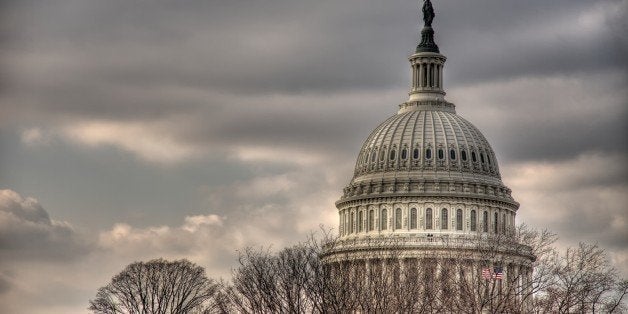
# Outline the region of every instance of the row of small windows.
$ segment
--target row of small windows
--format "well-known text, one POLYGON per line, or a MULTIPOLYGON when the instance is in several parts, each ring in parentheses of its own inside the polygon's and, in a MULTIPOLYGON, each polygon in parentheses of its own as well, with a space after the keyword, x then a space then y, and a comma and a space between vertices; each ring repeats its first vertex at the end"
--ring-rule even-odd
MULTIPOLYGON (((487 162, 490 166, 492 162, 489 154, 479 153, 481 163, 487 162)), ((432 149, 428 147, 425 151, 425 159, 429 160, 432 159, 432 149)), ((445 154, 443 149, 439 148, 437 151, 437 156, 439 160, 445 159, 445 154)), ((416 160, 420 158, 420 151, 417 147, 413 151, 412 158, 416 160)), ((449 154, 449 158, 452 160, 456 160, 457 156, 455 149, 450 149, 449 154)), ((408 151, 405 147, 401 152, 401 159, 406 160, 408 156, 408 151)), ((396 150, 392 149, 389 154, 389 160, 395 160, 397 156, 396 154, 396 150)), ((370 153, 371 159, 370 157, 371 162, 375 162, 377 159, 377 151, 375 150, 370 153)), ((461 150, 461 159, 466 162, 468 158, 466 150, 461 150)), ((476 163, 478 159, 475 151, 471 151, 471 160, 476 163)), ((380 161, 384 161, 385 154, 381 153, 380 156, 380 161)), ((368 157, 368 153, 365 157, 364 162, 368 157)))
MULTIPOLYGON (((354 230, 355 212, 349 214, 348 228, 344 230, 349 233, 368 231, 375 231, 375 210, 372 209, 368 211, 368 219, 365 221, 363 216, 365 211, 357 211, 357 230, 354 230)), ((489 232, 489 214, 487 210, 482 212, 481 230, 478 230, 478 219, 476 210, 471 210, 470 215, 470 231, 476 231, 489 232)), ((492 233, 506 233, 507 225, 507 214, 503 214, 500 221, 499 213, 495 212, 492 223, 492 233)), ((434 212, 432 208, 427 208, 424 215, 425 221, 425 229, 430 230, 434 229, 434 214, 439 214, 434 212)), ((440 230, 449 230, 449 212, 447 208, 443 208, 440 212, 440 230)), ((417 221, 418 213, 416 208, 411 208, 409 214, 409 229, 418 229, 417 221)), ((455 230, 459 231, 463 230, 463 210, 458 208, 455 212, 455 230)), ((394 229, 402 229, 402 208, 396 208, 394 214, 394 218, 393 223, 394 229)), ((380 214, 380 230, 388 230, 388 210, 384 208, 380 214)))

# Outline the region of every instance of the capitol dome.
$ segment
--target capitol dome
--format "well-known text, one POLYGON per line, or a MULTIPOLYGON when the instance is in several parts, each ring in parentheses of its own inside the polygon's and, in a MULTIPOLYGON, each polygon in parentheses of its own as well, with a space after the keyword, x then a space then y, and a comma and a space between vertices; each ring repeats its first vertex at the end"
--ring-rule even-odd
POLYGON ((468 304, 469 292, 479 286, 478 295, 487 295, 489 279, 504 280, 504 284, 494 284, 499 294, 507 288, 517 290, 510 296, 522 300, 532 275, 532 267, 535 257, 530 247, 520 243, 516 235, 515 218, 519 205, 513 198, 510 189, 502 182, 496 155, 486 138, 473 124, 456 114, 455 105, 445 99, 443 68, 446 60, 434 41, 434 32, 431 26, 434 14, 430 0, 423 0, 423 9, 425 25, 421 32, 421 40, 414 54, 409 57, 411 68, 411 86, 408 100, 399 105, 397 113, 386 119, 369 134, 359 151, 353 175, 336 204, 339 216, 338 238, 326 244, 322 257, 334 276, 345 278, 358 278, 356 286, 376 287, 373 283, 385 277, 402 287, 406 277, 415 286, 418 280, 427 280, 430 286, 419 289, 417 293, 437 304, 449 298, 464 300, 459 304, 468 304), (448 295, 447 281, 453 279, 469 288, 464 294, 448 295), (431 284, 443 286, 431 292, 431 284))
POLYGON ((341 242, 345 240, 347 252, 358 250, 357 240, 404 238, 416 243, 427 237, 445 239, 470 239, 480 237, 506 236, 513 233, 515 228, 515 218, 519 205, 513 198, 510 189, 502 182, 495 152, 485 137, 473 124, 456 114, 455 105, 445 100, 443 69, 446 61, 435 42, 430 19, 421 32, 421 40, 414 54, 409 57, 411 69, 411 86, 408 100, 398 106, 398 111, 375 128, 366 139, 358 155, 353 176, 336 205, 339 213, 339 234, 341 242))

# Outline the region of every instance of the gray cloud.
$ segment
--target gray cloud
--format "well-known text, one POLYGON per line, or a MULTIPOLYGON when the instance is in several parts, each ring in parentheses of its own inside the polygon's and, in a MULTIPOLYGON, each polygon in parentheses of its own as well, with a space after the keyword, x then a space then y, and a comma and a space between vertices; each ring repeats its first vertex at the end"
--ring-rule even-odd
MULTIPOLYGON (((5 4, 8 18, 3 24, 11 36, 1 63, 8 71, 6 92, 0 97, 5 126, 18 122, 54 127, 92 120, 125 121, 131 123, 175 121, 161 126, 159 131, 182 143, 216 148, 223 145, 278 144, 298 149, 324 149, 328 152, 354 154, 356 138, 360 141, 378 121, 395 111, 395 104, 403 101, 410 71, 404 59, 416 43, 419 21, 417 3, 344 2, 234 1, 228 3, 186 2, 186 6, 174 2, 67 1, 50 6, 27 1, 5 4), (31 23, 21 25, 26 17, 31 23)), ((448 56, 447 79, 454 97, 455 88, 481 86, 498 80, 552 76, 582 77, 582 85, 595 78, 597 98, 606 94, 616 95, 611 105, 625 107, 625 73, 607 76, 612 69, 622 69, 625 44, 620 35, 627 6, 625 1, 602 1, 592 6, 588 1, 538 1, 522 3, 486 0, 470 3, 443 1, 437 5, 437 36, 443 52, 448 56)), ((626 131, 625 109, 585 124, 591 115, 563 118, 561 111, 547 117, 544 107, 563 106, 563 98, 528 97, 531 91, 519 89, 519 98, 485 99, 486 107, 504 109, 504 115, 537 110, 545 116, 535 121, 516 121, 509 136, 496 140, 512 158, 536 158, 535 153, 557 144, 550 154, 562 159, 586 149, 607 149, 625 151, 625 138, 618 135, 626 131), (585 143, 597 143, 598 147, 588 147, 585 143), (573 137, 574 129, 583 133, 573 137)), ((565 105, 578 109, 589 105, 577 100, 565 105)), ((476 89, 482 95, 496 92, 488 88, 476 89)), ((463 93, 459 106, 471 106, 463 93)), ((472 122, 488 120, 470 115, 472 122)), ((574 88, 555 92, 573 92, 574 88)))
POLYGON ((616 258, 615 264, 624 274, 628 274, 628 213, 626 206, 628 202, 627 164, 628 160, 624 155, 591 154, 577 157, 567 161, 553 162, 531 162, 509 165, 503 169, 505 180, 513 190, 513 195, 522 202, 517 219, 539 228, 546 228, 560 235, 562 245, 576 246, 578 242, 599 243, 612 256, 616 258))
POLYGON ((451 94, 455 101, 459 106, 459 112, 477 125, 486 134, 503 161, 548 160, 567 160, 584 153, 618 153, 625 154, 628 150, 628 123, 626 119, 628 115, 627 99, 621 85, 628 77, 621 74, 611 73, 603 75, 560 76, 511 80, 498 83, 487 83, 455 89, 451 94))
POLYGON ((75 259, 88 250, 85 244, 79 237, 68 223, 51 220, 48 214, 34 198, 22 198, 18 193, 11 190, 0 190, 0 256, 4 264, 10 261, 25 259, 62 260, 75 259))
MULTIPOLYGON (((186 2, 185 6, 173 2, 68 1, 49 6, 23 1, 4 6, 10 17, 4 24, 12 35, 2 59, 4 68, 8 70, 6 106, 18 106, 30 116, 42 110, 50 114, 71 114, 84 116, 149 118, 215 105, 211 93, 250 94, 296 93, 304 91, 325 93, 344 90, 383 90, 407 85, 409 70, 403 61, 416 44, 419 20, 415 3, 408 1, 391 3, 354 1, 338 3, 334 1, 275 1, 260 3, 252 1, 234 1, 230 3, 186 2), (207 92, 205 99, 189 97, 189 92, 198 93, 207 92), (30 23, 21 25, 26 18, 30 23)), ((604 71, 623 64, 625 46, 620 37, 626 2, 604 1, 592 6, 587 1, 529 1, 524 5, 513 2, 488 1, 465 3, 444 1, 438 5, 437 34, 444 53, 450 57, 447 80, 452 86, 522 76, 604 71)))
POLYGON ((7 292, 11 289, 12 284, 9 279, 8 276, 1 272, 0 273, 0 295, 1 295, 7 292))

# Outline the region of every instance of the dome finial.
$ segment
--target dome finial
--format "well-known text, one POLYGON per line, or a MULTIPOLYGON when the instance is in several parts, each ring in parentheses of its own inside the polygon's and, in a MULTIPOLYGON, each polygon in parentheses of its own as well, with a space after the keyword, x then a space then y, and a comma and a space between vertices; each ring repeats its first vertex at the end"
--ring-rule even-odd
POLYGON ((435 13, 432 4, 430 0, 422 0, 424 1, 422 9, 423 14, 424 26, 421 32, 421 41, 416 50, 417 53, 422 52, 432 52, 439 53, 439 49, 434 40, 434 31, 431 26, 433 20, 435 16, 435 13))

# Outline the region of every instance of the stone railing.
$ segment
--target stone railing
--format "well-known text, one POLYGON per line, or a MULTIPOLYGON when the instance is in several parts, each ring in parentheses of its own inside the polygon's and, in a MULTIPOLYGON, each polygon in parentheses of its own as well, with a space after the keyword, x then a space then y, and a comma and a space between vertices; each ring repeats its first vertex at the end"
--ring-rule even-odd
POLYGON ((385 236, 363 237, 335 240, 324 245, 324 251, 328 254, 343 252, 377 250, 377 251, 386 250, 394 251, 397 250, 435 249, 444 250, 450 249, 455 250, 464 250, 482 252, 489 252, 501 254, 515 254, 535 258, 531 247, 518 243, 512 237, 504 236, 486 236, 468 237, 470 236, 457 237, 421 235, 422 236, 385 236))

